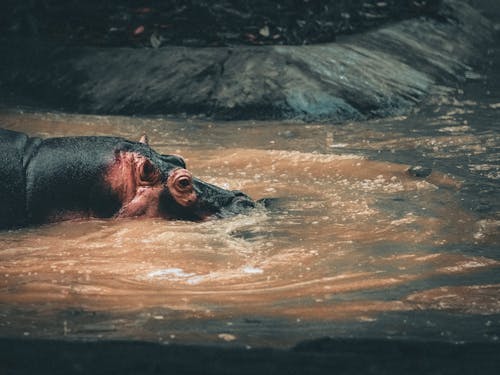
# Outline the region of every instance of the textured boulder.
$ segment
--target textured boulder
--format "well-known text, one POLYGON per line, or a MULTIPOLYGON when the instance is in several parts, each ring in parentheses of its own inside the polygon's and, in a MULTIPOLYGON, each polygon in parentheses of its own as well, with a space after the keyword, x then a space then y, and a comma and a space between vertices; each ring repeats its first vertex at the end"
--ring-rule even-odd
POLYGON ((203 48, 170 46, 157 49, 111 48, 56 46, 39 42, 29 43, 11 39, 0 42, 0 94, 12 103, 41 105, 53 109, 104 114, 144 114, 199 115, 222 119, 291 119, 341 121, 403 114, 428 95, 442 92, 444 86, 462 78, 471 62, 482 54, 481 47, 490 39, 492 27, 484 17, 462 0, 444 0, 438 17, 424 17, 406 20, 361 34, 340 38, 334 43, 300 46, 248 46, 203 48))

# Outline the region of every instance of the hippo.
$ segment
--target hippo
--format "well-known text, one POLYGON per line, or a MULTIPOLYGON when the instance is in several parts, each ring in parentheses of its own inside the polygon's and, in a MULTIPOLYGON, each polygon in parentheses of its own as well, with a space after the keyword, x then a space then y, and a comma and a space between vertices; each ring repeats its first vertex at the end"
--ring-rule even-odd
POLYGON ((149 146, 146 137, 136 142, 117 137, 98 136, 47 138, 30 137, 23 133, 0 128, 0 229, 6 229, 79 218, 103 218, 152 217, 199 221, 214 217, 223 217, 246 212, 255 206, 255 202, 243 192, 224 189, 197 179, 187 170, 185 162, 180 156, 159 154, 149 146))

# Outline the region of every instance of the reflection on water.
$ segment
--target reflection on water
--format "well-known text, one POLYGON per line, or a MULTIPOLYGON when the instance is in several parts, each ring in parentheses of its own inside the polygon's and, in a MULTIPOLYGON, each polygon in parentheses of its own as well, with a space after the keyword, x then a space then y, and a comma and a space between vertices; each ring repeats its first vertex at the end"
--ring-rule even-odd
POLYGON ((500 336, 499 216, 498 186, 499 170, 498 102, 474 102, 464 99, 441 99, 411 117, 341 125, 262 123, 214 124, 197 120, 177 121, 155 118, 100 117, 4 110, 0 115, 2 126, 40 136, 91 135, 115 135, 137 140, 146 131, 154 148, 161 152, 182 154, 196 176, 226 188, 242 190, 255 198, 277 197, 269 209, 258 208, 251 214, 200 223, 154 220, 99 220, 67 222, 0 233, 0 335, 7 336, 144 339, 165 342, 234 342, 244 345, 289 345, 301 339, 320 336, 409 337, 424 339, 495 341, 500 336), (407 172, 410 165, 433 169, 431 175, 407 172))

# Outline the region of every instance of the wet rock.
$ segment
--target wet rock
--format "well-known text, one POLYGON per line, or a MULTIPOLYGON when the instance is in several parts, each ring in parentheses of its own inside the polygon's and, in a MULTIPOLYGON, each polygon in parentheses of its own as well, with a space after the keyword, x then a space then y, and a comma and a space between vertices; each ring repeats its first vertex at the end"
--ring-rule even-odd
MULTIPOLYGON (((168 40, 150 39, 146 26, 140 35, 148 35, 147 44, 162 48, 108 48, 65 46, 58 44, 4 39, 0 44, 0 97, 8 98, 13 104, 28 104, 69 111, 105 114, 147 114, 198 115, 221 119, 294 119, 335 122, 398 115, 406 112, 427 96, 443 92, 443 85, 454 82, 464 75, 466 63, 478 58, 481 46, 488 40, 492 30, 490 23, 463 0, 445 0, 437 17, 410 19, 361 34, 338 38, 336 43, 300 46, 280 45, 195 48, 168 46, 168 40)), ((263 27, 261 22, 250 34, 264 38, 258 31, 263 27)), ((275 31, 269 27, 270 37, 275 31)))

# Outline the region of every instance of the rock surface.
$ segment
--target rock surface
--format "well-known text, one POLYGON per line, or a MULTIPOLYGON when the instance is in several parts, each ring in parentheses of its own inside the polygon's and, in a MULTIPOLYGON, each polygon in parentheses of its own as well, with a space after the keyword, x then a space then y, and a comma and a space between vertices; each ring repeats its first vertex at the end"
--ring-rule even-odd
POLYGON ((221 119, 293 119, 336 122, 404 114, 427 95, 443 92, 444 87, 463 77, 468 65, 482 54, 481 48, 491 37, 492 27, 484 17, 462 0, 444 0, 438 17, 410 19, 364 33, 340 38, 334 43, 300 46, 249 46, 200 48, 171 46, 155 49, 79 47, 12 39, 0 41, 0 94, 7 103, 42 106, 52 109, 103 114, 127 114, 197 115, 221 119))

